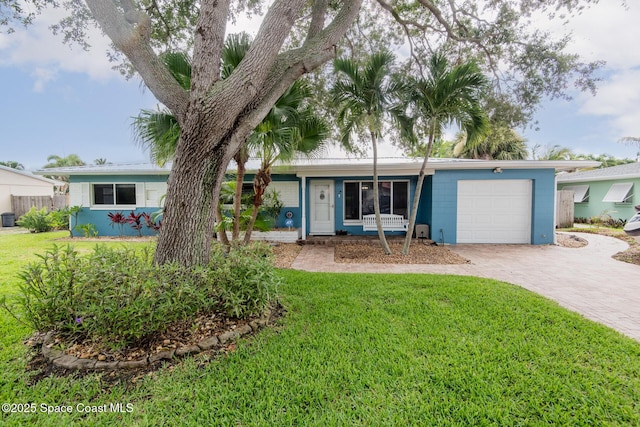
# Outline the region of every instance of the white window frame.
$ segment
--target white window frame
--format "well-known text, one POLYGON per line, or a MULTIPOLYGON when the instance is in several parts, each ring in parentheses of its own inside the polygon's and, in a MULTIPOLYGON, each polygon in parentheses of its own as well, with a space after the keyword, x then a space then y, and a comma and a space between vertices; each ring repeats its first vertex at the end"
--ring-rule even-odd
POLYGON ((628 204, 632 202, 633 191, 633 182, 626 182, 624 183, 616 183, 612 184, 602 201, 605 202, 612 202, 618 204, 628 204))
MULTIPOLYGON (((362 225, 362 187, 363 183, 373 183, 372 179, 368 180, 345 180, 342 185, 343 223, 345 225, 362 225), (358 194, 359 214, 359 219, 345 219, 346 211, 346 183, 357 183, 359 190, 358 194)), ((407 218, 410 213, 410 181, 407 179, 379 179, 379 184, 386 182, 392 183, 390 198, 390 210, 393 215, 394 198, 395 188, 394 182, 403 182, 407 184, 407 218)))
POLYGON ((140 197, 145 197, 144 192, 144 184, 133 182, 90 182, 90 203, 91 209, 96 210, 128 209, 135 209, 138 207, 145 207, 139 205, 140 197), (116 185, 134 185, 135 193, 136 203, 132 204, 118 204, 116 198, 116 185), (114 201, 117 203, 111 204, 99 204, 95 203, 95 185, 112 185, 114 193, 114 201), (139 192, 142 191, 142 194, 139 192))

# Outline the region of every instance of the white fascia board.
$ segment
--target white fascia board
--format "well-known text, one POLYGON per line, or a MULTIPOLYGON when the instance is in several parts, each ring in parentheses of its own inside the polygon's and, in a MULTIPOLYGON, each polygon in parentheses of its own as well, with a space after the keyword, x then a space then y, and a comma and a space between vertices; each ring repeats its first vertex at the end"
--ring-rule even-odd
MULTIPOLYGON (((428 164, 426 174, 433 175, 436 170, 475 170, 500 168, 504 170, 515 169, 519 170, 526 169, 553 169, 557 171, 566 170, 575 170, 579 168, 590 168, 598 166, 600 162, 590 161, 535 161, 531 160, 515 161, 454 160, 454 161, 430 160, 428 164)), ((293 165, 288 168, 295 171, 298 176, 330 177, 341 176, 370 176, 372 172, 372 163, 363 164, 362 162, 352 164, 333 164, 293 165)), ((423 162, 410 162, 412 163, 378 164, 378 175, 418 175, 423 162)))

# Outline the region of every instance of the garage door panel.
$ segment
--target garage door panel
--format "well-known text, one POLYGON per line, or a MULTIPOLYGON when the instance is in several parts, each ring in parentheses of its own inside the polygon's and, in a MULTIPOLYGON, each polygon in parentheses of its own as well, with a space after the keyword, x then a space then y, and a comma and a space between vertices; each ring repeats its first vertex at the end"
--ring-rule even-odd
POLYGON ((530 243, 531 237, 531 211, 532 189, 530 180, 472 180, 458 182, 457 243, 530 243))

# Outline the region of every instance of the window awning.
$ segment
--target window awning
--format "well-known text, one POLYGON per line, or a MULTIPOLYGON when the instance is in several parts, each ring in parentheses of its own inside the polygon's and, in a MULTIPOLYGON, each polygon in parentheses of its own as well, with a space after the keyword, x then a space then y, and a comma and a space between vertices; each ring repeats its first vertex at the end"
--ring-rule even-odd
POLYGON ((621 203, 628 202, 631 197, 632 193, 633 183, 629 182, 630 183, 617 183, 612 185, 605 196, 602 201, 607 202, 621 203))
POLYGON ((574 203, 580 203, 588 201, 589 185, 579 185, 575 186, 567 186, 562 188, 561 190, 574 191, 574 203))

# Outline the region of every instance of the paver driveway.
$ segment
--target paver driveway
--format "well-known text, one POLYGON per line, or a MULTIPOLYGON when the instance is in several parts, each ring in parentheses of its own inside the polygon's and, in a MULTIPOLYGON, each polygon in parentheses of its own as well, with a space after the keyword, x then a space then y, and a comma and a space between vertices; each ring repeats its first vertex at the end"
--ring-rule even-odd
POLYGON ((558 246, 502 245, 455 245, 447 248, 470 260, 471 264, 451 265, 350 264, 334 262, 334 247, 320 245, 306 245, 294 262, 291 268, 308 271, 331 272, 429 273, 470 275, 495 279, 515 284, 557 301, 560 305, 613 328, 640 342, 640 266, 625 263, 612 259, 612 255, 627 248, 627 244, 615 238, 583 233, 571 233, 588 240, 589 244, 581 248, 567 248, 558 246))

